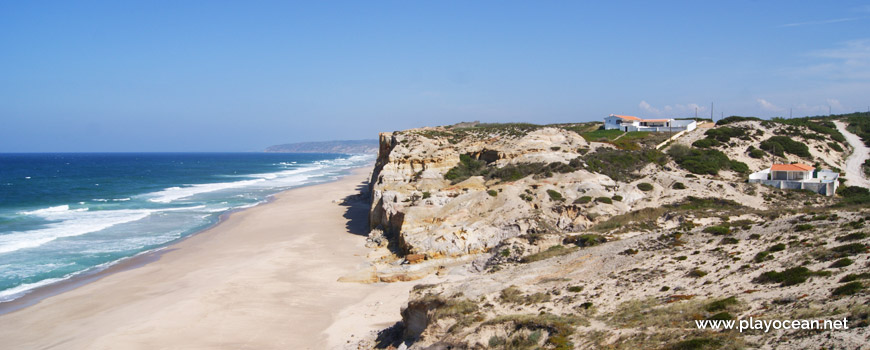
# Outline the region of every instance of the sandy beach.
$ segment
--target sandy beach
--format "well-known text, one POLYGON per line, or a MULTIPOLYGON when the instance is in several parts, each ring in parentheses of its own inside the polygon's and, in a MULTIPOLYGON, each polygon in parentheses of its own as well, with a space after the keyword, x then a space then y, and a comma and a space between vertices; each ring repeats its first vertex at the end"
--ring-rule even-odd
POLYGON ((367 177, 369 169, 357 169, 352 174, 335 182, 290 190, 275 196, 273 201, 231 215, 218 225, 171 246, 154 259, 118 272, 102 274, 97 280, 48 297, 31 306, 0 316, 0 344, 7 349, 314 349, 341 348, 351 341, 399 321, 399 308, 415 283, 367 284, 337 282, 338 278, 367 267, 365 241, 367 205, 361 200, 350 206, 338 201, 356 193, 367 177))

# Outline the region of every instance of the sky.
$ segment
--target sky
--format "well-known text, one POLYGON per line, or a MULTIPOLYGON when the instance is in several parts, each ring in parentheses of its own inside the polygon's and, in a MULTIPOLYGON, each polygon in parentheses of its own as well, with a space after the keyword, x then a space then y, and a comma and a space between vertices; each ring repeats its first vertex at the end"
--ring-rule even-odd
POLYGON ((379 132, 468 121, 553 123, 599 121, 611 113, 655 117, 709 116, 734 115, 766 117, 815 115, 867 111, 870 106, 870 1, 667 1, 663 2, 493 1, 0 1, 0 152, 259 151, 272 144, 309 141, 376 138, 379 132))

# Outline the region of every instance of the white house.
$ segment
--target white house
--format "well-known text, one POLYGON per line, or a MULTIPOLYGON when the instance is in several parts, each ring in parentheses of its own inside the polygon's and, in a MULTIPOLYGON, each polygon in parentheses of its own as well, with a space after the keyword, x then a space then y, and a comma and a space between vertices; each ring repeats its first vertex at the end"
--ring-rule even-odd
POLYGON ((801 189, 810 190, 824 195, 831 196, 835 193, 839 183, 838 178, 840 174, 829 170, 823 170, 815 171, 814 167, 804 164, 796 163, 794 164, 774 164, 769 168, 749 175, 749 183, 760 183, 782 189, 801 189))
POLYGON ((691 131, 697 127, 697 122, 693 120, 663 119, 642 119, 638 117, 612 114, 605 118, 604 129, 618 129, 626 132, 633 131, 646 131, 669 132, 691 131))

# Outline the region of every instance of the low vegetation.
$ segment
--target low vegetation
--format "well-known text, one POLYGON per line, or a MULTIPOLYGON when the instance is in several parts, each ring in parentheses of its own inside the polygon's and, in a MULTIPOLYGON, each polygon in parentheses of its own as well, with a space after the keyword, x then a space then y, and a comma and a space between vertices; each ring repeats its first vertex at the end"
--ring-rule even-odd
POLYGON ((584 158, 586 170, 605 175, 617 181, 627 182, 638 177, 635 173, 648 164, 655 164, 662 165, 666 163, 667 159, 664 154, 654 149, 638 151, 616 150, 602 148, 593 153, 587 154, 584 158))
POLYGON ((812 271, 805 267, 801 266, 787 269, 780 272, 776 271, 769 271, 763 273, 753 280, 757 283, 780 283, 781 286, 790 286, 800 284, 804 282, 809 278, 813 276, 826 276, 830 275, 830 272, 822 271, 812 271))
POLYGON ((732 160, 719 150, 690 148, 682 145, 674 145, 668 150, 667 154, 679 165, 683 168, 695 174, 703 174, 716 175, 721 170, 731 170, 743 173, 748 172, 748 166, 744 163, 732 160))
POLYGON ((786 136, 773 136, 761 142, 759 147, 763 150, 780 157, 785 157, 785 153, 793 154, 805 158, 811 158, 807 144, 801 142, 795 141, 791 138, 786 136))

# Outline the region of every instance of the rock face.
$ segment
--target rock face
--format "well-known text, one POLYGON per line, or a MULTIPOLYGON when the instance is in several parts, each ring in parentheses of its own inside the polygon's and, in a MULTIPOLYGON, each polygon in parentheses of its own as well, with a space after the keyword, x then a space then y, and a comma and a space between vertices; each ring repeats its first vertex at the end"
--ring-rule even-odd
MULTIPOLYGON (((546 195, 546 189, 559 189, 559 184, 584 183, 586 187, 599 187, 613 182, 599 175, 585 172, 541 180, 529 177, 514 182, 501 182, 474 176, 455 184, 445 178, 445 173, 460 163, 460 155, 466 155, 496 167, 524 163, 566 163, 580 155, 577 151, 591 146, 577 133, 558 128, 540 128, 521 135, 511 134, 507 131, 489 131, 465 136, 458 140, 442 129, 421 129, 381 134, 379 154, 371 181, 372 207, 370 214, 371 228, 383 230, 388 237, 395 240, 404 253, 424 254, 429 258, 456 256, 488 250, 507 238, 531 232, 545 231, 549 229, 536 212, 542 207, 553 207, 546 195), (533 189, 539 199, 528 202, 520 198, 524 190, 533 189)), ((564 227, 585 226, 588 220, 568 211, 560 212, 546 210, 553 222, 561 222, 564 227)))

